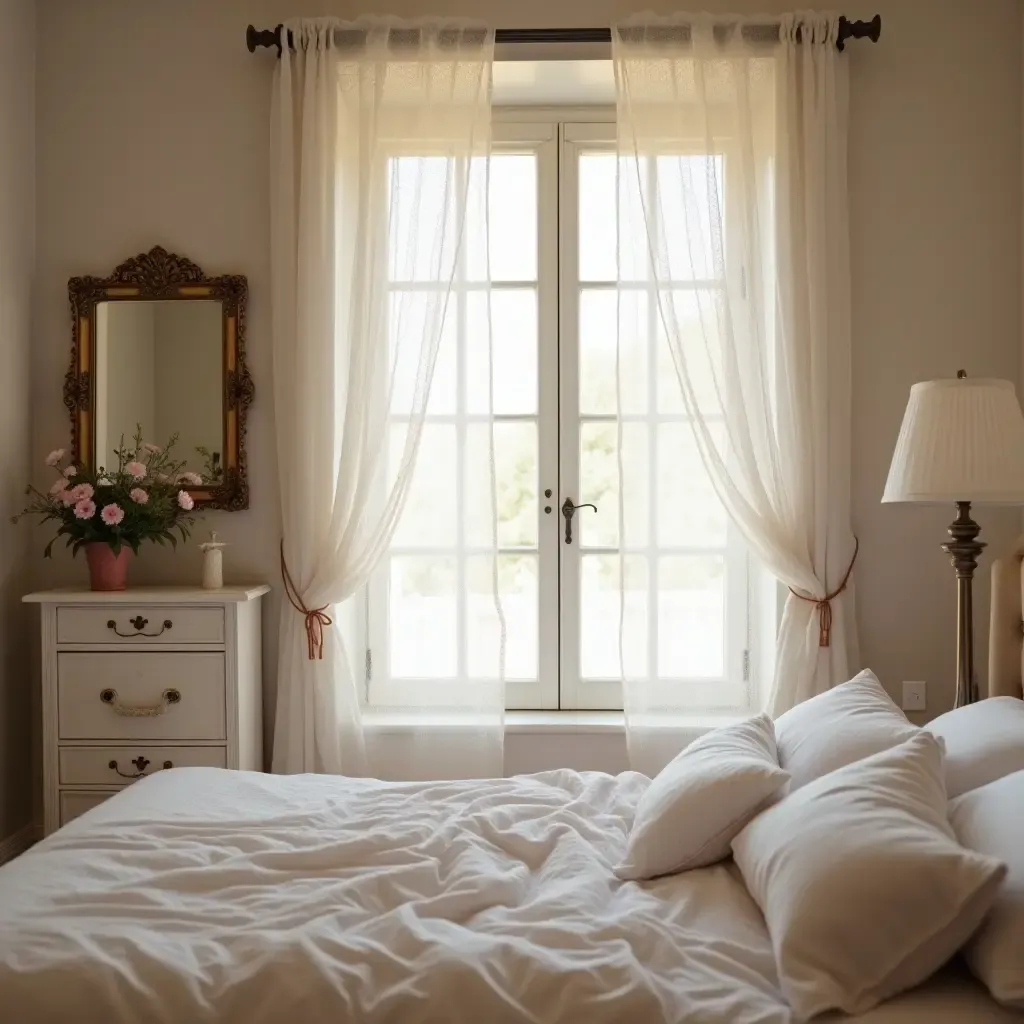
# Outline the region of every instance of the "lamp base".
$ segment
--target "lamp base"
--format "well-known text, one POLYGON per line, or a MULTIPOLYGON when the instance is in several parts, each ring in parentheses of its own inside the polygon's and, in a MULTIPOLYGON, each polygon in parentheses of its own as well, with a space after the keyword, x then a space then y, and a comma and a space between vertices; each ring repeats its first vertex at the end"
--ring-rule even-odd
POLYGON ((957 517, 947 531, 952 540, 942 546, 956 571, 958 594, 957 654, 957 678, 955 708, 978 701, 979 697, 973 666, 973 611, 972 588, 973 575, 986 544, 977 540, 981 528, 970 516, 970 501, 957 501, 957 517))

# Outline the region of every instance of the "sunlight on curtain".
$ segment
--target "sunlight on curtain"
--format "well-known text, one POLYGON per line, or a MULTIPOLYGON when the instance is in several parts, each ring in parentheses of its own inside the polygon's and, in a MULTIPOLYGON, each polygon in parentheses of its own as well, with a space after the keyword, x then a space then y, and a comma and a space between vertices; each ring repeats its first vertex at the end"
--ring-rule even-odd
MULTIPOLYGON (((402 518, 424 437, 424 420, 445 332, 456 313, 448 299, 460 254, 467 206, 482 189, 472 179, 486 177, 489 165, 493 32, 477 27, 373 18, 347 23, 330 18, 287 22, 295 49, 284 51, 276 74, 272 120, 272 296, 275 410, 285 558, 302 608, 331 615, 322 660, 308 658, 305 616, 285 602, 281 620, 273 770, 364 774, 372 767, 363 733, 359 690, 364 684, 363 649, 348 649, 340 623, 360 627, 359 599, 402 518)), ((503 633, 498 632, 491 685, 463 686, 455 679, 443 703, 473 723, 445 741, 444 751, 460 774, 501 774, 503 633)), ((490 455, 492 593, 496 591, 493 436, 484 444, 490 455)), ((480 345, 490 344, 489 301, 485 303, 480 345)), ((420 751, 428 759, 438 753, 434 741, 420 751)))
MULTIPOLYGON (((683 491, 713 489, 722 504, 722 515, 688 522, 685 499, 681 502, 682 542, 739 529, 754 557, 784 584, 809 597, 820 598, 843 577, 855 549, 849 523, 850 403, 849 276, 845 165, 845 66, 834 51, 837 18, 783 18, 778 41, 752 41, 736 21, 729 30, 705 15, 678 20, 644 17, 612 30, 617 96, 619 235, 618 409, 620 478, 627 478, 632 339, 646 329, 631 313, 653 318, 665 367, 664 407, 693 441, 697 461, 677 445, 675 459, 657 470, 681 476, 683 491), (644 283, 653 309, 629 302, 630 287, 644 283)), ((735 690, 748 686, 738 666, 727 667, 725 683, 676 678, 635 626, 632 608, 649 583, 631 578, 628 553, 621 576, 621 654, 631 757, 634 767, 655 768, 673 748, 672 726, 683 714, 709 714, 736 701, 735 690)), ((775 675, 767 705, 776 713, 846 677, 858 657, 850 591, 833 601, 834 622, 829 646, 819 646, 819 614, 814 603, 789 597, 778 637, 775 675)), ((701 577, 700 566, 644 560, 645 572, 661 571, 663 584, 729 601, 728 589, 701 577)), ((620 486, 619 520, 624 552, 644 553, 643 509, 634 507, 638 489, 620 486)))

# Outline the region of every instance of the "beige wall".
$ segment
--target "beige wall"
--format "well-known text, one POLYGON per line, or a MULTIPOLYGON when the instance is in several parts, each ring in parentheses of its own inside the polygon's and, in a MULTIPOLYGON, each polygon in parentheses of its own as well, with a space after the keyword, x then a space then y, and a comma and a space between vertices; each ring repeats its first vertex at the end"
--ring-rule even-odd
POLYGON ((107 302, 98 304, 96 319, 96 399, 95 422, 97 451, 96 465, 117 469, 116 449, 131 446, 137 429, 145 440, 155 440, 156 376, 155 304, 145 302, 107 302))
MULTIPOLYGON (((864 659, 896 693, 901 679, 927 679, 931 714, 950 705, 953 689, 955 592, 951 568, 938 547, 953 510, 880 506, 879 499, 910 384, 964 367, 971 373, 1021 379, 1021 32, 1018 0, 859 0, 841 5, 849 16, 884 15, 881 44, 855 43, 849 47, 852 86, 850 180, 854 314, 853 518, 862 545, 856 587, 864 659)), ((75 273, 107 273, 119 260, 158 243, 192 257, 211 273, 247 273, 251 298, 247 340, 257 395, 250 422, 251 512, 207 517, 230 545, 226 552, 227 573, 277 582, 278 515, 270 381, 268 278, 268 113, 273 57, 246 53, 242 36, 249 21, 261 28, 301 13, 354 13, 372 6, 308 0, 89 0, 40 0, 39 96, 38 293, 33 375, 36 452, 63 441, 68 428, 60 391, 68 350, 66 280, 75 273)), ((538 26, 606 24, 632 8, 676 9, 680 3, 520 0, 515 5, 489 0, 496 25, 538 26)), ((198 579, 199 555, 146 551, 134 570, 138 579, 198 579)), ((997 551, 1014 536, 1021 517, 1015 510, 978 509, 985 537, 997 551)), ((482 14, 489 4, 464 0, 432 4, 377 0, 377 11, 482 14)), ((747 11, 793 9, 792 0, 705 0, 704 8, 747 11)), ((265 660, 273 673, 279 587, 266 607, 265 660)), ((989 578, 985 567, 977 582, 979 641, 983 671, 989 578)), ((63 561, 38 572, 50 581, 83 579, 84 568, 63 561)))
POLYGON ((179 434, 174 451, 177 460, 186 462, 188 470, 203 470, 203 459, 195 450, 198 445, 223 455, 223 320, 221 302, 209 300, 161 302, 155 306, 156 420, 153 433, 155 442, 164 445, 173 433, 179 434))
POLYGON ((34 257, 34 84, 35 18, 32 0, 0 0, 0 245, 0 843, 31 821, 34 770, 32 752, 32 677, 27 661, 29 637, 25 626, 30 620, 19 601, 26 588, 26 548, 31 532, 27 525, 11 526, 8 518, 24 506, 23 488, 29 477, 29 366, 31 297, 34 257))

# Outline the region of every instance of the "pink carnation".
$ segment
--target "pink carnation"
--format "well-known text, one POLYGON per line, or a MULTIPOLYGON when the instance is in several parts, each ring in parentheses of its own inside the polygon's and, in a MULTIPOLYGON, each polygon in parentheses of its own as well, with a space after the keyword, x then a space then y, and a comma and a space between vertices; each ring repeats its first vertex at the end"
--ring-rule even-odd
POLYGON ((58 496, 60 501, 67 507, 75 505, 78 500, 74 496, 72 490, 65 490, 58 496))
POLYGON ((77 467, 73 465, 70 465, 64 469, 63 473, 66 478, 69 478, 77 475, 77 467))
POLYGON ((146 452, 150 454, 157 454, 162 452, 162 448, 158 445, 150 443, 146 443, 142 446, 146 452))
POLYGON ((178 505, 185 511, 191 511, 194 506, 194 501, 187 491, 179 491, 177 498, 178 505))
POLYGON ((62 460, 65 454, 65 449, 62 448, 51 451, 46 457, 45 462, 46 466, 54 467, 62 460))
POLYGON ((94 488, 88 483, 81 483, 72 488, 70 492, 75 501, 90 499, 94 498, 94 488))
POLYGON ((114 503, 104 506, 101 512, 101 519, 109 526, 117 526, 124 518, 124 511, 119 505, 114 503))
POLYGON ((202 485, 203 481, 201 476, 194 472, 183 472, 179 478, 179 482, 182 483, 197 487, 202 485))
POLYGON ((65 492, 66 488, 66 481, 62 476, 54 482, 49 491, 50 495, 59 496, 65 492))
POLYGON ((135 488, 130 491, 129 495, 133 502, 142 505, 147 504, 149 500, 149 496, 147 491, 141 488, 135 488))
POLYGON ((83 520, 90 519, 95 515, 96 509, 95 503, 92 500, 84 499, 77 502, 74 507, 74 513, 77 518, 83 520))
POLYGON ((136 480, 140 480, 144 479, 147 473, 147 469, 145 465, 137 461, 131 461, 126 467, 126 472, 136 480))

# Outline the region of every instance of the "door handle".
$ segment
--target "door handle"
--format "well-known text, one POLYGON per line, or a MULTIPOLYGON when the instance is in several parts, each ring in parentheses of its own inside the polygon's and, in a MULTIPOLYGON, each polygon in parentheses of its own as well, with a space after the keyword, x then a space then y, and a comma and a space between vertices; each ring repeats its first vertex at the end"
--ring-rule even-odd
POLYGON ((566 498, 561 508, 565 521, 565 544, 572 544, 572 520, 576 510, 582 508, 592 508, 596 513, 597 509, 595 504, 585 503, 576 506, 570 498, 566 498))

